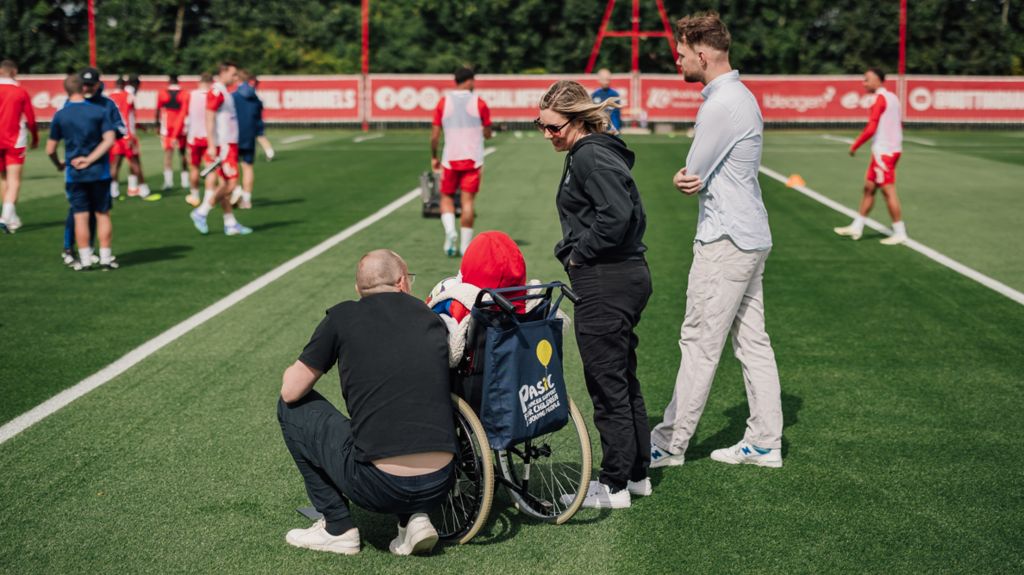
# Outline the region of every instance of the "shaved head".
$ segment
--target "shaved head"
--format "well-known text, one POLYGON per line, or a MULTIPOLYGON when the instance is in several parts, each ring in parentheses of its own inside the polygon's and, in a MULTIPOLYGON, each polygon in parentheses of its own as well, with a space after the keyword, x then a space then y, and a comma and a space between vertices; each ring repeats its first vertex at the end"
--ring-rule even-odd
POLYGON ((356 289, 361 297, 377 293, 388 292, 409 291, 408 269, 407 265, 399 255, 389 249, 378 249, 370 252, 363 256, 359 262, 356 277, 356 289))

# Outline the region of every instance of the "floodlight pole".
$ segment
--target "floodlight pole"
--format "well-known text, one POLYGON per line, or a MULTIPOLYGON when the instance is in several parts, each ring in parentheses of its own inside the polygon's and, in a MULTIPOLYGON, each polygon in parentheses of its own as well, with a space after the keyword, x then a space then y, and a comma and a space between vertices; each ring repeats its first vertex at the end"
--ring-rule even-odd
POLYGON ((898 93, 901 109, 901 118, 906 115, 907 95, 906 62, 907 21, 907 0, 900 0, 899 33, 899 53, 898 72, 899 76, 898 93))
MULTIPOLYGON (((369 55, 369 4, 370 0, 362 0, 361 15, 362 23, 361 69, 364 95, 368 93, 369 55)), ((369 102, 368 99, 363 102, 362 121, 362 131, 367 132, 369 128, 366 116, 369 102)))
POLYGON ((95 68, 97 65, 96 38, 95 25, 95 15, 94 0, 88 0, 87 6, 88 24, 89 48, 89 56, 90 66, 95 68))

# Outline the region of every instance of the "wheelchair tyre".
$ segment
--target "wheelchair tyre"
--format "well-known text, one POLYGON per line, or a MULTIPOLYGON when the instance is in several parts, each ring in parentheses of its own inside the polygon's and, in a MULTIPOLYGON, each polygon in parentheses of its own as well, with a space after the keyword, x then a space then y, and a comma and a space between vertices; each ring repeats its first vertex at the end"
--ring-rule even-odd
POLYGON ((467 402, 453 394, 452 399, 455 410, 457 447, 455 484, 439 510, 432 515, 431 520, 442 542, 464 544, 473 538, 487 520, 492 504, 494 488, 494 466, 486 435, 480 421, 467 402))
POLYGON ((507 491, 519 510, 527 515, 550 523, 561 524, 569 520, 581 506, 589 486, 592 463, 591 443, 585 421, 574 402, 569 399, 570 418, 566 425, 556 431, 531 439, 508 450, 497 452, 500 472, 505 481, 507 491))

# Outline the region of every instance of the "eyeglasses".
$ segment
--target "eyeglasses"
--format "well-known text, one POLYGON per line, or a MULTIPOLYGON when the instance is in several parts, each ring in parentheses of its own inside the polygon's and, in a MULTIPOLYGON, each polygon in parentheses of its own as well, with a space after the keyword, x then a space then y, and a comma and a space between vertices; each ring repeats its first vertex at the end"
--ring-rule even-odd
POLYGON ((533 122, 536 128, 542 132, 546 131, 552 135, 558 135, 568 124, 572 122, 572 119, 567 120, 566 122, 559 126, 551 124, 543 124, 538 116, 533 122))

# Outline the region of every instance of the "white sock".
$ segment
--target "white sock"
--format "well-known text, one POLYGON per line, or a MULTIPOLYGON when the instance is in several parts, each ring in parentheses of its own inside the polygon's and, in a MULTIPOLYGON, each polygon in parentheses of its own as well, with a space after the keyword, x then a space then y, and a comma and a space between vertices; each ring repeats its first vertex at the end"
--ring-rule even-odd
POLYGON ((191 196, 198 197, 199 195, 199 189, 194 187, 190 189, 190 194, 191 196))
POLYGON ((461 227, 460 249, 460 253, 464 254, 469 245, 472 240, 473 236, 473 228, 461 227))
POLYGON ((165 169, 163 173, 164 177, 164 185, 169 188, 173 186, 173 170, 169 169, 165 169))
POLYGON ((86 248, 79 248, 79 259, 80 263, 84 266, 90 266, 92 263, 92 250, 90 246, 86 248))
POLYGON ((214 197, 215 191, 207 188, 204 192, 203 204, 212 204, 212 198, 214 197))
POLYGON ((190 188, 190 180, 188 172, 184 171, 180 173, 180 178, 181 188, 190 188))
POLYGON ((893 231, 895 235, 899 235, 906 236, 906 232, 905 223, 901 221, 897 222, 893 222, 892 225, 893 231))
POLYGON ((112 258, 112 248, 108 247, 104 248, 105 247, 100 247, 99 251, 100 259, 101 264, 109 263, 112 258))
POLYGON ((857 215, 851 225, 855 228, 859 230, 863 230, 866 220, 866 216, 857 215))
POLYGON ((251 198, 252 194, 248 192, 243 192, 241 197, 242 201, 247 202, 247 203, 251 202, 251 198))
POLYGON ((445 231, 446 236, 455 235, 455 215, 452 211, 452 213, 441 213, 441 221, 445 231))
POLYGON ((228 214, 223 214, 224 227, 234 226, 238 224, 238 223, 233 213, 228 214))
POLYGON ((195 209, 201 216, 206 217, 212 209, 212 206, 208 202, 204 201, 195 209))
POLYGON ((112 181, 111 186, 111 196, 114 197, 118 197, 120 193, 119 190, 119 182, 117 181, 112 181))
POLYGON ((131 190, 137 189, 139 185, 138 181, 138 177, 133 175, 128 175, 128 189, 131 190))
POLYGON ((15 205, 10 202, 4 202, 2 206, 2 214, 0 214, 0 218, 5 220, 9 219, 15 215, 15 205))

